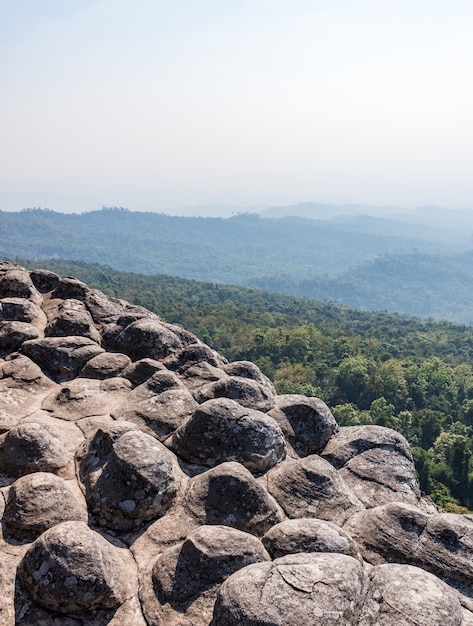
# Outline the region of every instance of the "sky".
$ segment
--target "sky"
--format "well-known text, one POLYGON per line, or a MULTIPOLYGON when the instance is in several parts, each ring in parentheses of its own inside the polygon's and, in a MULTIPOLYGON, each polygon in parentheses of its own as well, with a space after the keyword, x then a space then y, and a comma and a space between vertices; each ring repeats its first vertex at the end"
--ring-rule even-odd
POLYGON ((473 82, 470 75, 473 58, 473 2, 457 0, 215 0, 0 0, 0 211, 40 206, 63 212, 83 212, 107 206, 121 206, 136 210, 182 213, 194 206, 260 207, 313 201, 337 204, 350 203, 412 207, 431 204, 454 208, 473 208, 473 82))

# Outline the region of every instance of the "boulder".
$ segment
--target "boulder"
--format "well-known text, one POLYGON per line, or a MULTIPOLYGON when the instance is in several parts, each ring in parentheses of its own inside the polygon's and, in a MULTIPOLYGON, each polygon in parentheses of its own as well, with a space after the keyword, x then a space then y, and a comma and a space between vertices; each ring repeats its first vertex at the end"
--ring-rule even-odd
POLYGON ((309 398, 305 396, 289 394, 278 396, 275 407, 269 413, 279 425, 287 440, 298 455, 304 456, 319 453, 324 448, 329 440, 339 429, 335 419, 326 404, 318 398, 309 398))
POLYGON ((239 463, 229 462, 220 465, 191 479, 183 503, 184 507, 197 523, 202 524, 217 525, 221 524, 235 528, 260 537, 273 526, 284 518, 284 514, 276 502, 262 485, 254 478, 250 472, 239 463))
POLYGON ((47 293, 54 290, 57 286, 61 280, 59 275, 54 272, 42 269, 38 269, 30 271, 30 276, 33 283, 37 290, 41 293, 47 293))
POLYGON ((96 342, 86 337, 74 337, 51 337, 23 342, 21 348, 21 352, 39 365, 45 374, 57 382, 61 382, 71 380, 76 377, 85 364, 91 359, 105 351, 96 342))
POLYGON ((142 523, 163 515, 174 501, 180 482, 180 471, 170 452, 156 439, 136 429, 134 425, 121 422, 107 431, 99 429, 87 447, 81 463, 81 476, 86 488, 87 500, 98 524, 115 530, 128 531, 136 528, 142 523))
POLYGON ((41 308, 29 300, 22 298, 13 297, 0 300, 0 320, 5 321, 14 321, 32 324, 39 332, 43 332, 47 324, 47 317, 41 308))
POLYGON ((145 358, 131 363, 123 372, 123 376, 131 381, 134 386, 140 385, 150 378, 154 374, 159 371, 166 371, 167 369, 163 363, 154 359, 145 358))
POLYGON ((45 608, 63 614, 71 614, 100 609, 117 609, 127 598, 131 590, 123 564, 116 548, 97 533, 89 529, 82 521, 69 521, 57 525, 44 532, 30 547, 21 561, 18 570, 18 579, 25 594, 34 602, 45 608))
POLYGON ((289 519, 277 524, 265 533, 262 539, 263 544, 270 555, 274 559, 290 554, 305 552, 341 553, 355 558, 362 562, 361 556, 357 545, 351 536, 336 524, 318 519, 308 518, 289 519))
POLYGON ((135 423, 144 431, 154 435, 159 439, 163 441, 194 413, 198 405, 185 386, 174 373, 167 370, 159 370, 144 382, 138 386, 111 412, 114 418, 118 420, 124 420, 135 423))
POLYGON ((221 583, 236 571, 253 563, 269 561, 270 558, 259 540, 252 535, 224 526, 203 526, 190 534, 183 543, 167 550, 156 558, 147 582, 142 585, 141 595, 145 615, 149 623, 154 624, 162 623, 171 626, 175 624, 190 623, 194 626, 207 626, 211 620, 216 593, 221 583))
POLYGON ((307 517, 323 519, 341 525, 351 516, 358 511, 362 510, 363 506, 346 485, 332 465, 317 455, 313 455, 300 459, 289 459, 268 473, 268 490, 284 510, 288 518, 300 518, 307 517))
POLYGON ((39 333, 37 328, 31 324, 23 322, 13 321, 7 322, 0 322, 0 352, 6 353, 18 350, 22 343, 29 340, 35 339, 39 337, 39 333))
POLYGON ((87 523, 88 517, 85 502, 77 497, 65 480, 53 474, 44 472, 38 472, 21 477, 15 481, 8 491, 3 521, 12 537, 19 541, 27 540, 32 541, 45 531, 59 523, 73 520, 87 523))
POLYGON ((121 376, 126 369, 132 364, 131 359, 126 355, 118 353, 111 353, 105 352, 100 354, 88 361, 79 373, 78 376, 82 378, 87 378, 103 380, 109 378, 121 376))
POLYGON ((276 422, 271 418, 256 410, 246 409, 231 399, 214 399, 201 404, 193 415, 179 427, 172 437, 170 445, 174 452, 190 463, 204 464, 211 467, 226 461, 237 461, 253 472, 263 472, 277 464, 285 456, 286 450, 284 438, 276 422))
POLYGON ((458 515, 441 513, 428 515, 417 507, 402 503, 391 503, 357 513, 349 520, 344 528, 358 543, 364 559, 373 564, 381 564, 387 562, 394 562, 418 566, 455 585, 473 585, 473 522, 458 515))
POLYGON ((340 427, 338 431, 328 442, 321 455, 338 469, 342 468, 353 458, 369 450, 376 449, 380 449, 389 452, 395 452, 412 462, 413 458, 408 442, 401 434, 389 428, 375 425, 359 425, 361 426, 340 427))
POLYGON ((266 412, 270 410, 274 405, 275 401, 275 395, 266 387, 253 380, 240 377, 231 376, 223 378, 202 387, 194 394, 198 402, 201 403, 214 398, 229 398, 248 408, 266 412))
POLYGON ((69 299, 67 300, 51 300, 48 304, 47 311, 50 321, 45 330, 45 337, 59 337, 78 336, 87 337, 99 344, 101 343, 101 335, 95 327, 92 317, 81 300, 69 299))
POLYGON ((0 436, 0 472, 17 477, 34 472, 50 472, 66 476, 70 474, 70 469, 73 461, 73 457, 59 438, 55 436, 47 426, 32 422, 24 422, 11 429, 5 434, 0 436))
POLYGON ((181 349, 183 344, 179 336, 156 317, 149 316, 140 318, 128 324, 115 338, 113 344, 114 350, 128 355, 132 360, 136 360, 144 358, 152 358, 158 360, 162 359, 181 349))
POLYGON ((35 287, 31 279, 28 271, 17 266, 11 266, 4 271, 0 273, 0 299, 9 298, 22 298, 27 299, 36 304, 41 304, 43 299, 41 295, 35 287))
POLYGON ((388 564, 375 566, 368 575, 363 595, 360 602, 361 608, 359 617, 356 622, 357 626, 376 626, 381 624, 385 626, 439 626, 465 626, 463 619, 463 611, 458 597, 453 590, 436 577, 421 569, 407 565, 388 564))
POLYGON ((341 554, 302 553, 282 557, 270 563, 257 563, 246 567, 233 574, 222 584, 217 595, 211 626, 293 626, 305 624, 322 624, 326 626, 355 625, 358 611, 358 600, 362 589, 363 579, 363 568, 357 560, 349 556, 341 554))
POLYGON ((8 360, 0 364, 0 432, 4 432, 16 425, 25 417, 40 409, 44 398, 57 388, 56 384, 44 375, 39 367, 24 355, 8 356, 8 360))

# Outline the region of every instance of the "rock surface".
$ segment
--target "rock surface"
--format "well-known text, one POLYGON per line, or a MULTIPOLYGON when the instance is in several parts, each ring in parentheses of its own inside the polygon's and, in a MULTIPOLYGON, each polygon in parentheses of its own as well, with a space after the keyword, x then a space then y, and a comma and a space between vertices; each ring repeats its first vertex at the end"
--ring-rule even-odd
POLYGON ((75 279, 39 269, 32 271, 0 261, 0 584, 0 624, 7 626, 230 626, 296 626, 303 624, 473 626, 473 517, 442 513, 421 496, 408 442, 395 431, 377 426, 338 427, 328 407, 319 399, 277 394, 270 380, 252 362, 229 362, 189 332, 165 322, 143 308, 105 295, 75 279))

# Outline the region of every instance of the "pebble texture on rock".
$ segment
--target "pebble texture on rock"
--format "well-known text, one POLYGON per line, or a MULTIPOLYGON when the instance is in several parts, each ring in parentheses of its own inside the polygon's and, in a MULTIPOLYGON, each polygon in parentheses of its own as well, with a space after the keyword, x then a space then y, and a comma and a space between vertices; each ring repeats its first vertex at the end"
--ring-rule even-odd
POLYGON ((7 626, 296 626, 307 624, 362 626, 466 626, 473 625, 473 517, 445 514, 421 496, 408 443, 395 430, 374 426, 339 428, 323 400, 297 395, 278 396, 270 380, 252 362, 229 362, 186 330, 165 322, 146 309, 105 295, 76 279, 0 262, 0 624, 7 626))

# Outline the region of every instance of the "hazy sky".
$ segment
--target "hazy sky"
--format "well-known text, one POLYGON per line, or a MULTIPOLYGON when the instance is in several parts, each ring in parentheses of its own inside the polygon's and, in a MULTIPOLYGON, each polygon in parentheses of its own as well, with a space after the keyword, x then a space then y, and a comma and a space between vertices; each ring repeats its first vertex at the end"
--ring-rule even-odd
POLYGON ((0 210, 14 210, 39 205, 62 211, 84 211, 111 204, 137 210, 162 210, 207 203, 225 203, 242 206, 289 204, 304 201, 343 203, 397 204, 409 207, 426 204, 473 208, 473 36, 473 2, 467 0, 87 0, 0 0, 0 210))

